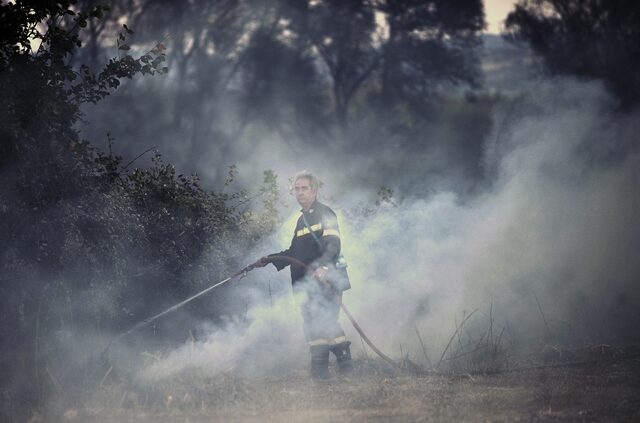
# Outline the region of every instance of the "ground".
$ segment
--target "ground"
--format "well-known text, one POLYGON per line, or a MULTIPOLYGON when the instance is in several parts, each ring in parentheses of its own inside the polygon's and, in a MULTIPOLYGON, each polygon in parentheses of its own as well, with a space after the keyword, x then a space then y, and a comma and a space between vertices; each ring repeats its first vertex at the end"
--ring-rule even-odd
MULTIPOLYGON (((493 374, 467 373, 446 374, 442 372, 420 374, 403 372, 359 362, 355 374, 347 378, 334 375, 327 382, 313 382, 302 369, 285 376, 272 376, 255 379, 239 377, 232 372, 211 377, 183 374, 171 381, 164 381, 150 389, 114 384, 101 386, 102 394, 95 396, 89 405, 60 410, 55 420, 91 422, 200 422, 222 421, 343 422, 378 421, 471 422, 486 421, 499 422, 536 421, 544 422, 567 421, 640 421, 640 355, 627 352, 619 355, 578 356, 567 354, 536 363, 520 363, 493 374)), ((37 415, 31 421, 50 421, 37 415)))

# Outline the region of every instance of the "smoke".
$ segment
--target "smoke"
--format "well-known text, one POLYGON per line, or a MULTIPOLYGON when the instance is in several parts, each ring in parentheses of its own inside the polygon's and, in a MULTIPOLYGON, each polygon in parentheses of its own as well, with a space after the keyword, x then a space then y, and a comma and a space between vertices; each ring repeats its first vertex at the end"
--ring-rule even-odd
MULTIPOLYGON (((436 359, 463 315, 479 310, 468 331, 481 330, 491 309, 498 328, 505 327, 511 344, 524 346, 544 342, 560 344, 606 342, 631 343, 637 334, 640 267, 635 257, 640 246, 640 235, 636 224, 640 195, 640 158, 633 141, 640 127, 639 115, 620 116, 611 111, 611 101, 601 85, 566 79, 533 81, 520 95, 504 101, 494 109, 494 126, 484 149, 483 166, 491 181, 479 195, 469 198, 444 190, 428 198, 412 198, 408 192, 399 204, 386 203, 365 213, 355 207, 366 195, 356 189, 348 191, 349 178, 371 167, 354 159, 348 170, 331 168, 328 161, 315 167, 327 186, 326 193, 339 213, 343 245, 353 288, 345 293, 344 301, 376 344, 396 358, 403 344, 406 352, 417 349, 416 329, 423 335, 429 354, 436 359), (331 184, 339 185, 338 195, 331 191, 331 184)), ((285 289, 272 305, 265 293, 267 285, 287 286, 288 272, 276 273, 272 267, 252 273, 255 289, 245 321, 204 328, 206 339, 185 345, 144 371, 146 376, 167 376, 190 366, 214 373, 237 366, 243 370, 293 368, 306 360, 299 313, 285 289)), ((294 222, 289 220, 280 233, 250 254, 252 259, 287 246, 294 222)), ((342 322, 357 351, 360 343, 357 335, 344 318, 342 322)))
POLYGON ((366 223, 355 226, 353 239, 366 248, 345 246, 354 265, 356 285, 347 299, 370 326, 374 337, 381 339, 394 334, 386 343, 391 350, 407 340, 417 325, 428 337, 438 339, 453 331, 457 315, 477 309, 486 312, 493 306, 493 314, 512 329, 512 336, 521 341, 535 341, 549 335, 554 342, 596 342, 629 340, 638 319, 636 282, 639 270, 633 259, 640 240, 633 224, 638 208, 638 152, 634 151, 607 163, 600 159, 621 144, 617 136, 633 133, 637 119, 618 120, 608 111, 608 98, 599 86, 567 80, 538 82, 528 91, 527 97, 497 110, 495 132, 486 148, 485 164, 495 170, 495 182, 483 194, 463 202, 452 193, 441 193, 428 200, 416 200, 379 214, 366 223))
POLYGON ((236 318, 219 325, 203 324, 197 331, 204 334, 203 339, 199 341, 192 340, 170 353, 163 359, 153 363, 142 371, 143 379, 154 380, 171 375, 185 368, 195 368, 207 374, 215 374, 220 372, 233 371, 245 375, 261 375, 285 372, 300 365, 300 359, 303 355, 304 340, 301 332, 297 330, 301 324, 298 311, 292 305, 290 298, 280 297, 275 303, 258 305, 250 310, 241 318, 236 318))

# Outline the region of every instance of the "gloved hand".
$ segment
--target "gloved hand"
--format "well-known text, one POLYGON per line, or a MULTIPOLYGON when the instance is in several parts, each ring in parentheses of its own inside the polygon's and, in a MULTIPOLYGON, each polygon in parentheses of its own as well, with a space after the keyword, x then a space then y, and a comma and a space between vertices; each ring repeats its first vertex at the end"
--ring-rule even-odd
POLYGON ((257 267, 265 267, 268 263, 269 265, 270 261, 269 257, 265 256, 264 256, 259 259, 259 260, 255 262, 254 266, 257 267))

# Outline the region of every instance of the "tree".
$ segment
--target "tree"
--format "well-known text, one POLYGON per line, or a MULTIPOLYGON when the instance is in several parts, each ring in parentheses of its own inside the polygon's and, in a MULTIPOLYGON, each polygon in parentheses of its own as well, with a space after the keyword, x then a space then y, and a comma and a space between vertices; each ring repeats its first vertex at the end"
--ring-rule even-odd
POLYGON ((313 58, 307 51, 298 49, 280 40, 267 28, 262 27, 253 33, 249 44, 240 57, 243 90, 240 95, 240 102, 242 121, 241 127, 255 121, 261 121, 269 128, 281 134, 284 139, 289 139, 291 132, 301 138, 323 130, 326 119, 322 118, 326 111, 326 97, 313 58))
POLYGON ((476 84, 479 78, 478 59, 475 50, 480 44, 480 32, 484 27, 484 15, 482 2, 478 0, 386 0, 379 3, 379 10, 385 14, 388 30, 388 37, 383 46, 383 56, 381 84, 381 100, 385 105, 400 100, 419 107, 432 96, 434 88, 443 83, 455 85, 463 83, 476 84))
POLYGON ((458 0, 454 1, 434 0, 385 0, 373 1, 365 0, 300 2, 281 0, 288 6, 283 15, 291 21, 289 27, 301 40, 306 40, 308 48, 319 57, 329 74, 335 120, 344 129, 348 125, 350 109, 354 99, 364 91, 379 91, 378 102, 385 109, 397 102, 426 103, 431 99, 435 87, 444 84, 477 83, 479 74, 475 49, 480 43, 480 32, 484 26, 483 6, 481 0, 458 0))
MULTIPOLYGON (((127 54, 117 59, 111 59, 99 73, 95 75, 86 65, 75 70, 69 63, 72 53, 82 44, 78 33, 80 29, 86 27, 89 20, 101 18, 105 7, 97 6, 87 13, 76 13, 71 7, 75 1, 44 1, 25 1, 0 5, 0 91, 3 95, 0 99, 0 171, 15 159, 19 162, 26 157, 48 159, 52 157, 60 158, 80 147, 82 143, 74 126, 82 117, 80 106, 85 103, 96 103, 120 85, 120 78, 131 78, 137 74, 165 73, 167 69, 162 67, 164 55, 160 46, 137 59, 127 54)), ((121 42, 119 49, 126 52, 129 48, 124 42, 130 30, 126 26, 119 35, 121 42)))
POLYGON ((550 73, 572 75, 583 78, 595 78, 603 80, 606 85, 619 100, 622 108, 631 108, 640 104, 640 3, 634 0, 520 0, 505 21, 506 35, 510 40, 527 42, 541 58, 550 73))
POLYGON ((369 2, 365 0, 325 0, 309 8, 308 20, 306 25, 307 33, 303 35, 308 37, 320 56, 327 68, 332 82, 331 90, 333 99, 333 107, 337 123, 343 128, 347 127, 350 103, 364 83, 368 81, 379 64, 379 54, 374 44, 373 35, 376 28, 374 10, 369 2))
POLYGON ((0 174, 3 180, 0 186, 0 322, 0 365, 4 370, 0 386, 12 403, 0 410, 0 421, 27 421, 26 414, 46 402, 52 392, 69 396, 85 389, 94 369, 77 370, 82 360, 69 359, 70 344, 82 344, 82 337, 69 335, 76 330, 95 334, 118 330, 156 310, 160 296, 163 305, 194 290, 180 276, 193 271, 206 251, 223 273, 232 263, 225 254, 225 240, 234 236, 240 242, 261 233, 244 224, 252 217, 232 212, 228 203, 239 198, 239 194, 217 194, 201 189, 195 176, 176 175, 175 168, 156 155, 151 169, 130 171, 111 150, 103 154, 81 138, 75 126, 84 118, 80 105, 101 101, 120 85, 121 80, 139 75, 165 74, 163 45, 159 44, 135 59, 126 40, 133 31, 124 25, 117 35, 120 57, 108 60, 96 74, 87 66, 72 66, 75 51, 82 48, 82 33, 90 21, 99 19, 106 8, 98 6, 81 13, 73 1, 28 0, 0 4, 0 174), (58 375, 54 384, 44 376, 46 369, 58 375))
MULTIPOLYGON (((265 3, 252 0, 197 0, 186 2, 159 0, 112 0, 111 22, 97 37, 102 39, 113 35, 114 19, 125 19, 137 32, 130 40, 134 51, 161 39, 166 48, 166 64, 172 70, 168 78, 133 83, 90 113, 93 125, 85 129, 91 137, 103 136, 107 130, 112 130, 116 139, 124 141, 130 155, 142 147, 128 141, 132 139, 151 140, 165 150, 177 149, 175 140, 180 138, 183 163, 208 165, 213 157, 205 153, 217 148, 219 157, 232 147, 233 136, 236 132, 234 119, 229 119, 230 104, 234 104, 234 83, 239 69, 238 59, 244 45, 240 38, 247 35, 247 25, 255 20, 263 8, 253 8, 254 4, 265 3), (117 127, 109 128, 101 124, 101 120, 113 118, 110 111, 121 106, 129 107, 130 112, 117 127), (148 101, 135 101, 143 98, 148 101)), ((86 52, 79 51, 79 61, 87 61, 86 52)))

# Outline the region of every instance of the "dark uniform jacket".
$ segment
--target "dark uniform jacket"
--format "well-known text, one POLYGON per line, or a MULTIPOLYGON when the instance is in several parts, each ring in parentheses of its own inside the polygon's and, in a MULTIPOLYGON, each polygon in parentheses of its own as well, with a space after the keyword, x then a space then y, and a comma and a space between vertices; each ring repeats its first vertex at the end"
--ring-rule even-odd
POLYGON ((306 264, 309 268, 281 259, 274 258, 271 261, 279 271, 291 264, 291 275, 293 284, 303 279, 307 272, 311 273, 319 266, 328 266, 329 272, 327 278, 338 290, 342 291, 350 288, 345 269, 336 269, 336 263, 340 255, 341 245, 339 229, 335 212, 327 206, 315 200, 308 211, 301 210, 302 213, 297 222, 290 247, 282 252, 270 255, 270 257, 279 256, 292 257, 306 264), (306 220, 309 228, 305 224, 303 216, 306 220), (317 241, 311 233, 315 234, 317 241))

